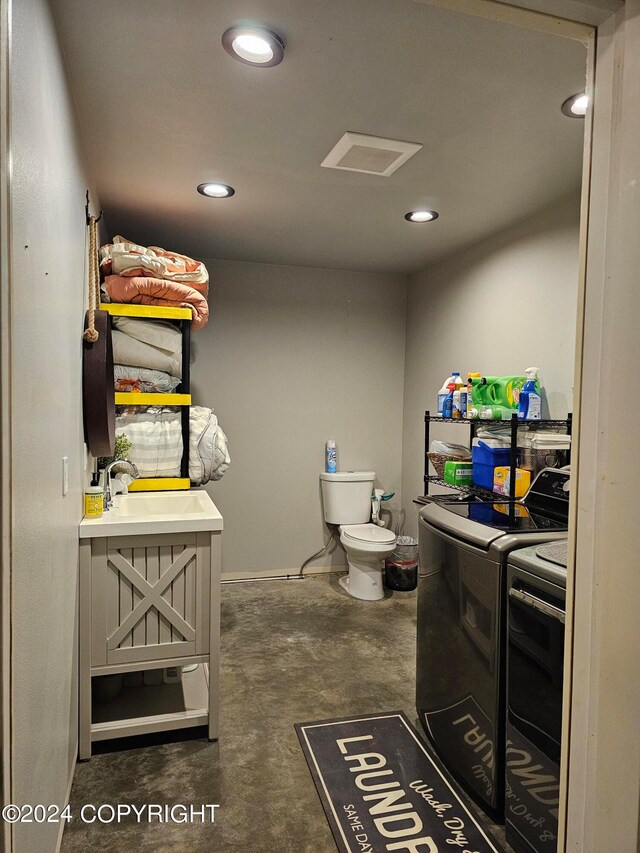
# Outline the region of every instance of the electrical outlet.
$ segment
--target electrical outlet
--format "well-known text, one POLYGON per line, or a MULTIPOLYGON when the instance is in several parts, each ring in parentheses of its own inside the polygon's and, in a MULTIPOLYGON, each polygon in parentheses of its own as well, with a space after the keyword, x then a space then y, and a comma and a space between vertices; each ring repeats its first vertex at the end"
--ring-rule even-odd
POLYGON ((62 495, 65 496, 67 495, 69 488, 69 460, 66 456, 62 458, 62 495))

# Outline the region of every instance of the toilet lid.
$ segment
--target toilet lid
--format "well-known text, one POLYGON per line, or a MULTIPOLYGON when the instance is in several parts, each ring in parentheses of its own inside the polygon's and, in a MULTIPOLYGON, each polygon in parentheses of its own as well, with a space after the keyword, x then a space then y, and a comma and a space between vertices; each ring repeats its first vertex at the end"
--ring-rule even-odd
POLYGON ((365 542, 383 544, 391 544, 395 542, 396 538, 395 534, 387 529, 371 523, 366 524, 348 525, 342 527, 342 532, 347 536, 352 539, 365 542))

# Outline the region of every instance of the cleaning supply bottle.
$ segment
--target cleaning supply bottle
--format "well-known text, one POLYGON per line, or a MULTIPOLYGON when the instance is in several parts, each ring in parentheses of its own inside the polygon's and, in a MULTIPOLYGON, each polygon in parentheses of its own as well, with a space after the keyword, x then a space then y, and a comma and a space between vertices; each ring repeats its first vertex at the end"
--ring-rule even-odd
POLYGON ((474 410, 472 399, 473 383, 473 379, 481 379, 481 373, 477 372, 469 372, 467 375, 466 398, 466 410, 465 417, 472 419, 473 418, 478 418, 477 409, 474 410))
POLYGON ((336 444, 335 440, 327 440, 326 445, 326 473, 337 473, 337 457, 336 444))
POLYGON ((526 376, 521 375, 519 376, 514 376, 492 377, 488 379, 488 396, 487 403, 513 409, 514 411, 518 409, 519 395, 527 380, 526 376))
POLYGON ((467 395, 466 386, 460 375, 456 373, 456 378, 454 383, 455 389, 453 394, 452 415, 453 419, 460 419, 466 417, 467 403, 467 395))
POLYGON ((98 481, 98 475, 94 474, 90 485, 85 488, 84 495, 84 516, 88 518, 100 518, 103 513, 104 492, 98 481))
POLYGON ((513 414, 515 413, 513 409, 498 405, 482 405, 479 410, 479 418, 482 420, 510 420, 513 414))
POLYGON ((460 374, 453 373, 450 377, 447 378, 440 389, 438 393, 437 404, 437 411, 438 415, 443 415, 443 410, 444 402, 447 396, 448 392, 448 387, 450 383, 455 382, 455 376, 460 374))
POLYGON ((467 405, 468 417, 471 419, 477 419, 480 415, 482 408, 488 404, 487 394, 488 388, 486 377, 481 377, 480 374, 475 375, 470 375, 470 382, 471 390, 470 399, 468 396, 467 405))
POLYGON ((455 389, 455 384, 452 382, 450 382, 447 387, 447 394, 443 404, 442 416, 445 418, 452 418, 453 414, 453 396, 455 389))
POLYGON ((537 379, 539 368, 533 367, 525 370, 527 380, 519 394, 518 405, 518 419, 525 420, 541 420, 541 396, 539 392, 539 383, 537 379))

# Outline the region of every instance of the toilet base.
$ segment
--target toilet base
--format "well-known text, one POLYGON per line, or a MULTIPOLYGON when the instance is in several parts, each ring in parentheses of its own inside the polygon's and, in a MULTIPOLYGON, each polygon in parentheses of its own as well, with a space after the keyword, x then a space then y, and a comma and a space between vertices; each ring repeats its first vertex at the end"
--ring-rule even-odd
POLYGON ((385 595, 383 581, 382 560, 373 560, 369 562, 355 559, 349 559, 349 572, 347 576, 342 576, 339 580, 340 584, 350 596, 360 600, 374 601, 383 599, 385 595))

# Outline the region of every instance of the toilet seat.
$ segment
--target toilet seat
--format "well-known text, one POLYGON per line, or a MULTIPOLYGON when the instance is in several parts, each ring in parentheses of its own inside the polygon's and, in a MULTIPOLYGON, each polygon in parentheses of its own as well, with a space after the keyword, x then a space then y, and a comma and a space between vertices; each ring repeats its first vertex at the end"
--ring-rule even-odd
POLYGON ((395 543, 396 537, 392 531, 372 523, 364 523, 366 524, 344 525, 339 528, 342 535, 346 540, 355 542, 354 544, 366 543, 371 546, 380 545, 390 545, 395 543))

